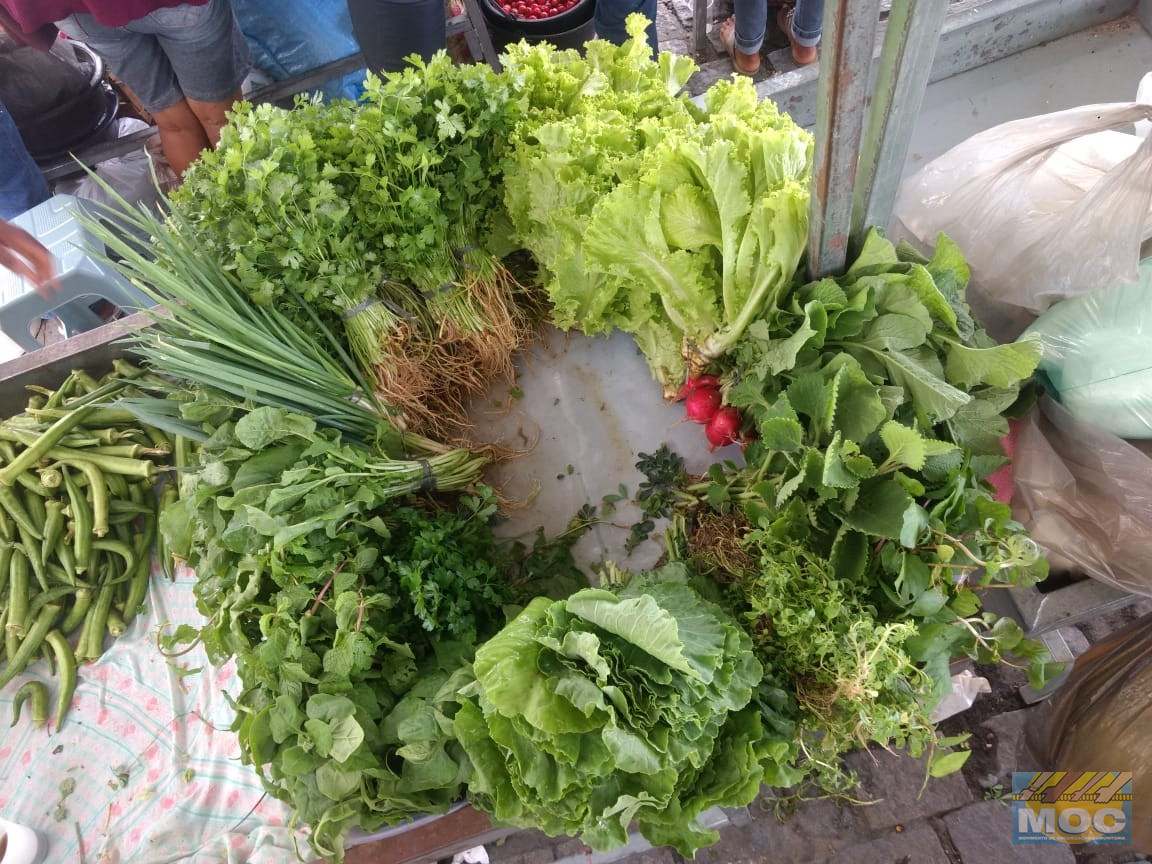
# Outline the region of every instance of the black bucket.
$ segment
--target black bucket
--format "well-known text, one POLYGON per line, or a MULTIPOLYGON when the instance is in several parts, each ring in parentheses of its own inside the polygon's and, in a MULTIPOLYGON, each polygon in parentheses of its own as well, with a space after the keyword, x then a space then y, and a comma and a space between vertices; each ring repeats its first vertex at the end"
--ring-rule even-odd
POLYGON ((499 50, 508 44, 524 40, 530 43, 548 42, 560 49, 572 48, 581 50, 585 42, 595 38, 594 18, 595 0, 580 0, 571 8, 558 15, 543 19, 523 19, 512 16, 499 6, 498 0, 480 0, 482 11, 495 47, 499 50))
POLYGON ((404 58, 411 54, 418 54, 426 61, 445 46, 446 34, 446 22, 443 0, 349 0, 348 7, 354 33, 367 66, 374 72, 397 72, 409 67, 404 58))

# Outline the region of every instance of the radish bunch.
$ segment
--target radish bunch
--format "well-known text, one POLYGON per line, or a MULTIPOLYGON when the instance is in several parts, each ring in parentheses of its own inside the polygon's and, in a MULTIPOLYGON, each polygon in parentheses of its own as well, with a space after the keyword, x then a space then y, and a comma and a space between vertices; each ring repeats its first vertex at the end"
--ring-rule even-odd
POLYGON ((705 435, 709 443, 709 452, 717 448, 744 441, 741 432, 742 420, 739 411, 734 406, 724 405, 719 386, 719 379, 711 375, 703 375, 696 378, 689 378, 677 396, 685 401, 686 420, 705 425, 705 435))

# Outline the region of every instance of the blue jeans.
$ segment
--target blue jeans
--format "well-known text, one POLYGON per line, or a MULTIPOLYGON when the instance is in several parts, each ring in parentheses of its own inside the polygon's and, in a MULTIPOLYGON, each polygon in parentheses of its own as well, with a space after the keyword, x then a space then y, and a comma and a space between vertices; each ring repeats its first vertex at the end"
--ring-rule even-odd
POLYGON ((657 0, 597 0, 594 15, 594 24, 597 37, 618 45, 624 44, 628 37, 625 24, 626 17, 632 13, 640 13, 649 20, 646 32, 653 56, 658 52, 658 44, 656 26, 657 0))
MULTIPOLYGON (((760 51, 765 37, 768 12, 768 6, 765 0, 734 0, 735 30, 735 47, 743 54, 754 54, 760 51)), ((794 38, 799 45, 809 46, 819 44, 822 32, 824 0, 796 0, 792 21, 794 38)))
POLYGON ((43 176, 28 152, 10 114, 4 106, 0 103, 0 218, 10 220, 48 199, 50 194, 43 176))

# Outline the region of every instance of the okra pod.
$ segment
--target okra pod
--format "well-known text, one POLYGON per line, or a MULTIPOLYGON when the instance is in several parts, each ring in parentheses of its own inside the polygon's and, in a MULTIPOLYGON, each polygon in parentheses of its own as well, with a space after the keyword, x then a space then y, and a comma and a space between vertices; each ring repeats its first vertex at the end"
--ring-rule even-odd
POLYGON ((10 654, 7 665, 0 675, 0 687, 6 686, 10 681, 23 671, 31 659, 38 654, 41 644, 54 625, 60 611, 60 606, 53 604, 48 604, 42 609, 24 638, 15 654, 10 654))
POLYGON ((74 525, 73 540, 76 572, 80 574, 87 566, 93 534, 93 516, 91 506, 86 495, 82 491, 71 471, 63 470, 63 482, 69 498, 72 518, 74 525))
POLYGON ((113 360, 113 368, 116 375, 123 379, 134 380, 146 375, 146 370, 138 366, 123 358, 118 358, 113 360))
POLYGON ((48 395, 44 408, 51 409, 57 408, 63 405, 64 400, 73 390, 75 383, 74 379, 70 374, 56 390, 48 395))
POLYGON ((51 499, 45 502, 46 514, 43 531, 43 537, 41 547, 42 563, 46 564, 55 551, 65 529, 64 502, 57 499, 51 499))
POLYGON ((10 576, 10 565, 12 556, 14 552, 14 545, 10 542, 0 541, 0 598, 4 598, 9 584, 10 576))
POLYGON ((73 450, 65 448, 52 448, 47 453, 47 458, 70 465, 75 465, 81 468, 86 465, 92 465, 108 475, 121 475, 151 480, 156 476, 156 464, 150 460, 135 459, 94 453, 89 450, 73 450))
POLYGON ((42 591, 47 591, 49 586, 46 572, 41 557, 41 546, 37 540, 29 536, 23 527, 19 527, 18 531, 21 541, 17 549, 17 554, 22 553, 31 565, 32 570, 42 591))
POLYGON ((102 385, 86 371, 81 369, 72 370, 72 375, 78 388, 87 396, 100 390, 102 385))
POLYGON ((77 683, 77 661, 73 651, 64 635, 58 630, 52 630, 47 634, 46 639, 56 658, 59 686, 56 702, 56 717, 55 730, 59 732, 69 708, 77 683))
POLYGON ((65 634, 70 634, 83 624, 88 611, 92 604, 92 589, 84 586, 76 588, 72 605, 58 628, 65 634))
POLYGON ((14 459, 0 469, 0 486, 12 487, 18 476, 34 466, 70 431, 86 419, 91 409, 81 407, 69 411, 62 417, 54 422, 37 440, 35 444, 29 446, 14 459))
POLYGON ((22 685, 14 695, 12 707, 13 715, 10 728, 16 726, 19 721, 24 702, 30 699, 33 724, 38 728, 42 727, 47 723, 48 715, 48 693, 46 685, 41 681, 31 680, 22 685))
POLYGON ((92 662, 99 658, 103 652, 105 627, 115 591, 115 585, 107 582, 100 587, 96 599, 87 614, 76 654, 78 660, 82 662, 92 662))
POLYGON ((63 601, 77 590, 71 585, 55 586, 47 591, 40 591, 30 598, 27 611, 27 617, 35 618, 43 607, 50 604, 62 605, 63 601))
POLYGON ((57 547, 57 556, 62 570, 66 573, 73 584, 76 582, 75 575, 76 573, 74 548, 70 536, 66 534, 65 536, 57 547))
POLYGON ((123 571, 129 574, 133 572, 137 562, 137 556, 133 549, 126 543, 120 540, 98 539, 91 544, 93 549, 114 554, 120 557, 124 562, 123 571))
POLYGON ((127 625, 125 619, 117 609, 113 606, 109 611, 108 617, 106 623, 106 628, 109 635, 114 639, 119 637, 125 632, 127 625))
POLYGON ((42 540, 42 535, 38 526, 33 522, 25 508, 22 498, 18 492, 9 486, 0 485, 0 506, 12 519, 19 528, 35 539, 42 540))
POLYGON ((128 485, 124 477, 118 474, 105 472, 103 475, 108 492, 111 499, 125 499, 128 495, 128 485))
POLYGON ((131 576, 123 610, 125 623, 131 623, 147 595, 151 572, 151 546, 156 534, 156 519, 151 517, 137 537, 133 547, 138 559, 131 576))
POLYGON ((28 560, 21 550, 14 550, 10 563, 10 583, 8 597, 8 618, 5 629, 5 649, 9 659, 15 654, 19 647, 21 639, 25 636, 28 605, 29 573, 28 560))

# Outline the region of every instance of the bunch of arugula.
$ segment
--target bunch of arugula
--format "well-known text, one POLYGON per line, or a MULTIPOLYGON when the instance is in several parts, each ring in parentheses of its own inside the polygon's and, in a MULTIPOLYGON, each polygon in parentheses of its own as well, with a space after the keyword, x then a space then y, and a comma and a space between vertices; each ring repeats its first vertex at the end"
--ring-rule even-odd
MULTIPOLYGON (((1006 462, 999 441, 1008 431, 1005 416, 1040 357, 1035 340, 997 346, 974 324, 962 296, 969 272, 955 245, 942 236, 931 260, 894 246, 875 230, 846 274, 802 285, 772 314, 754 323, 731 355, 734 382, 725 398, 742 409, 757 433, 745 452, 745 465, 715 464, 701 481, 687 485, 688 505, 670 532, 670 551, 729 584, 726 595, 751 632, 766 671, 762 705, 778 746, 765 773, 787 786, 809 774, 825 789, 843 791, 839 754, 870 742, 899 745, 918 755, 936 744, 928 713, 950 686, 949 662, 960 655, 991 663, 1013 656, 1029 663, 1030 681, 1038 687, 1054 669, 1042 645, 1024 639, 1016 622, 981 611, 980 588, 1032 584, 1046 575, 1046 563, 1005 504, 995 501, 984 477, 1006 462)), ((963 756, 939 754, 936 772, 958 768, 963 756)))
POLYGON ((256 767, 268 791, 290 804, 300 820, 311 827, 310 842, 318 855, 340 861, 345 833, 354 825, 370 831, 413 815, 443 811, 463 797, 469 762, 453 737, 442 706, 477 645, 504 625, 503 606, 513 599, 502 572, 489 522, 497 509, 490 489, 462 496, 454 506, 440 506, 415 493, 456 489, 475 480, 475 457, 465 454, 452 466, 437 456, 415 463, 396 463, 348 445, 304 416, 264 407, 250 412, 229 412, 200 447, 197 464, 182 480, 182 496, 163 510, 161 528, 168 546, 197 572, 194 594, 207 622, 197 635, 215 663, 234 657, 243 689, 233 701, 242 759, 256 767))
POLYGON ((769 101, 761 100, 748 80, 721 81, 709 89, 700 108, 679 92, 695 66, 664 56, 651 60, 639 16, 629 21, 631 38, 623 47, 591 42, 587 58, 539 47, 510 49, 506 68, 525 77, 529 104, 544 110, 517 126, 512 166, 505 174, 505 201, 518 238, 540 264, 557 326, 598 334, 620 329, 632 334, 669 397, 678 390, 687 370, 696 373, 730 349, 751 322, 772 309, 791 282, 805 245, 812 138, 769 101))

